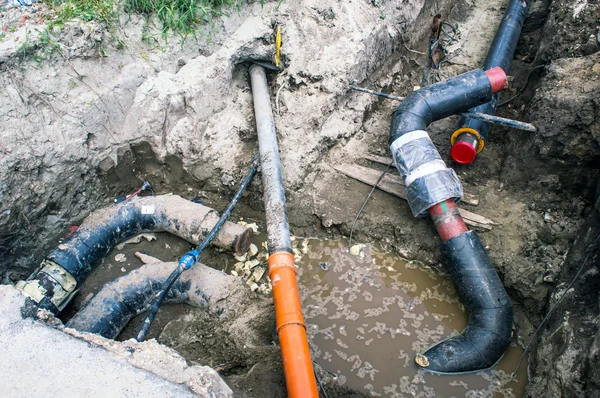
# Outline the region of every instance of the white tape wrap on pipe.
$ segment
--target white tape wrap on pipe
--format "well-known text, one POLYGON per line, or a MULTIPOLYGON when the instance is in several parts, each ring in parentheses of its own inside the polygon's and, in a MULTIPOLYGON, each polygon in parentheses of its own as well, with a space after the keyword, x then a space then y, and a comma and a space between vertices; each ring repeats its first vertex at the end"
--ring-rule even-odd
POLYGON ((409 133, 403 135, 397 139, 392 143, 392 148, 395 149, 399 148, 403 146, 407 143, 417 139, 426 138, 430 140, 430 138, 428 134, 425 130, 416 130, 409 133))
POLYGON ((459 200, 462 196, 462 187, 459 180, 454 171, 446 166, 430 137, 425 130, 415 130, 404 134, 396 139, 390 146, 396 167, 404 180, 407 199, 413 213, 417 217, 426 216, 428 208, 435 204, 448 199, 459 200))
POLYGON ((430 162, 426 163, 420 166, 408 174, 405 179, 405 185, 409 186, 417 179, 436 172, 446 169, 446 163, 442 160, 437 160, 430 162))

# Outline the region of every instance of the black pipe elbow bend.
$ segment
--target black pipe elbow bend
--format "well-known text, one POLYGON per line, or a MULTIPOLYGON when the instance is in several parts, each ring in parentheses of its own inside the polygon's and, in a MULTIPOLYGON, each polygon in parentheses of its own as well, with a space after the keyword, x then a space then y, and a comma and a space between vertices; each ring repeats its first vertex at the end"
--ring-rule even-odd
POLYGON ((447 262, 447 269, 457 287, 462 302, 468 313, 468 325, 460 335, 451 337, 432 347, 417 357, 417 363, 430 371, 443 373, 470 372, 491 367, 499 360, 509 345, 512 331, 513 310, 511 301, 487 255, 482 243, 475 232, 469 231, 443 243, 442 250, 447 262))
POLYGON ((427 126, 432 122, 489 102, 494 94, 502 90, 506 82, 506 75, 501 68, 494 68, 487 71, 475 70, 434 85, 428 86, 410 94, 393 113, 390 137, 390 149, 399 172, 405 183, 407 200, 415 217, 431 215, 443 241, 443 251, 448 261, 448 270, 458 289, 461 298, 469 314, 468 326, 460 335, 452 337, 430 348, 423 354, 417 355, 416 362, 421 367, 434 372, 453 373, 474 371, 490 367, 501 357, 510 342, 512 323, 512 304, 476 233, 468 231, 454 204, 463 196, 462 186, 455 172, 446 166, 426 131, 427 126), (435 209, 442 213, 434 217, 435 209))

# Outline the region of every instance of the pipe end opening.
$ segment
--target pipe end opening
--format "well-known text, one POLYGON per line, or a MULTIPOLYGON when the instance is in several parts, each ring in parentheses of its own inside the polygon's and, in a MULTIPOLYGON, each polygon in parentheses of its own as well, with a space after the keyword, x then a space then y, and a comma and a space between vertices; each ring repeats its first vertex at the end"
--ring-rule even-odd
POLYGON ((239 235, 233 244, 233 250, 236 254, 236 255, 240 256, 246 253, 250 249, 251 242, 253 235, 253 231, 251 228, 247 228, 241 235, 239 235))

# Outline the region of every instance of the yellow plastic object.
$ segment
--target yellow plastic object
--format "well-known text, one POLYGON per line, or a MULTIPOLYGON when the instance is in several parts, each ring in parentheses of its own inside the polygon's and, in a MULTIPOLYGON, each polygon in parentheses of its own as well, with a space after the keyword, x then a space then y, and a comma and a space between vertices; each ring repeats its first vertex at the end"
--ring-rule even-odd
POLYGON ((281 28, 278 24, 277 29, 276 38, 275 42, 276 46, 275 53, 275 57, 274 61, 276 66, 278 67, 280 63, 281 54, 280 49, 281 49, 282 39, 281 28))
POLYGON ((477 149, 477 153, 480 153, 483 149, 485 144, 485 140, 483 139, 478 131, 474 129, 466 127, 463 127, 458 129, 452 134, 451 139, 451 146, 453 146, 458 136, 462 134, 463 133, 469 133, 473 135, 477 138, 478 142, 477 149))

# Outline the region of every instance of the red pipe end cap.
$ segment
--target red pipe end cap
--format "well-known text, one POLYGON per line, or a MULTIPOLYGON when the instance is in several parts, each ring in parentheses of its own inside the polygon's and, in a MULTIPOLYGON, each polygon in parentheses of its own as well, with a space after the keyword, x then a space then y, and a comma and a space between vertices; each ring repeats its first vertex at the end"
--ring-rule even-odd
POLYGON ((465 165, 469 164, 473 162, 477 154, 476 148, 466 142, 456 142, 451 149, 451 156, 454 161, 460 164, 465 165))
POLYGON ((504 89, 507 83, 507 75, 501 67, 495 67, 485 71, 486 74, 490 81, 491 86, 492 90, 492 94, 496 94, 504 89))

